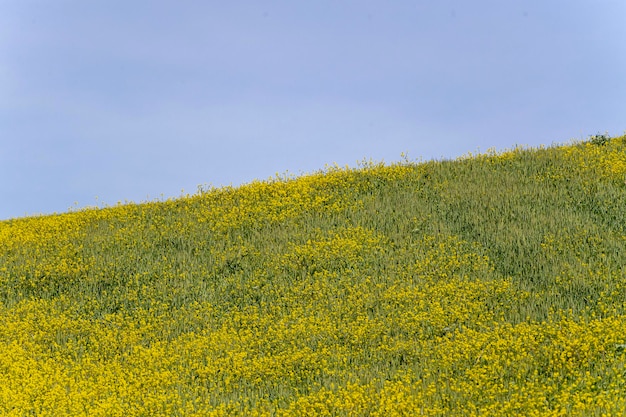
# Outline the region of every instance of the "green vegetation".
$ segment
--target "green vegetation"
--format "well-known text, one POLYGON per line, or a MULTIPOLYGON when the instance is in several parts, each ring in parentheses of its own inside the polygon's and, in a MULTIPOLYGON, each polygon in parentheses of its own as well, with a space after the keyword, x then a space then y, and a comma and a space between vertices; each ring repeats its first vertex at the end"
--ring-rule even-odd
POLYGON ((472 155, 455 160, 389 165, 366 163, 355 169, 332 168, 307 176, 260 181, 236 188, 209 189, 183 198, 0 222, 0 405, 1 415, 120 415, 288 415, 571 416, 626 415, 626 137, 595 136, 588 141, 565 146, 472 155))

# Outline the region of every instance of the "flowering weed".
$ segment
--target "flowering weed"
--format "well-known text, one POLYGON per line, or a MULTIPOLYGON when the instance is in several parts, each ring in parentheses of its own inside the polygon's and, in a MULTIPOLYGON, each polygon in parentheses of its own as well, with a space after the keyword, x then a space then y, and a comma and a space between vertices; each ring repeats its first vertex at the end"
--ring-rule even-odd
POLYGON ((367 163, 356 169, 333 167, 307 176, 259 181, 236 188, 209 189, 183 198, 0 222, 0 415, 143 416, 307 415, 372 416, 428 415, 433 416, 551 416, 624 415, 626 411, 626 210, 626 136, 550 148, 513 150, 465 157, 458 160, 386 165, 367 163))

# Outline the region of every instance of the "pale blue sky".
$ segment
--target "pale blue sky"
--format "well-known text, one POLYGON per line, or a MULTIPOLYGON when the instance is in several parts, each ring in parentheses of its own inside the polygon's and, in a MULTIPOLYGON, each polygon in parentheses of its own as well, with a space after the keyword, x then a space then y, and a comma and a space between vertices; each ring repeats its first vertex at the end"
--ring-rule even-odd
POLYGON ((69 208, 176 196, 196 191, 198 184, 236 185, 287 171, 296 174, 313 171, 333 163, 355 165, 362 158, 394 162, 406 151, 410 159, 453 158, 468 152, 564 142, 598 133, 623 134, 626 123, 626 0, 555 0, 289 1, 1 0, 0 9, 0 219, 40 213, 61 212, 69 208))

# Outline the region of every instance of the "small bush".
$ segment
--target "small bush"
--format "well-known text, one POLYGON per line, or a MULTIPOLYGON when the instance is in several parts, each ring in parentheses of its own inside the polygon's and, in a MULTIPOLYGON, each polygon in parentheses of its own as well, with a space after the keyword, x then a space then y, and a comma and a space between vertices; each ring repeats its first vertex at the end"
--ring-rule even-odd
POLYGON ((606 134, 598 134, 590 136, 589 142, 595 145, 602 146, 606 145, 611 139, 609 135, 605 133, 606 134))

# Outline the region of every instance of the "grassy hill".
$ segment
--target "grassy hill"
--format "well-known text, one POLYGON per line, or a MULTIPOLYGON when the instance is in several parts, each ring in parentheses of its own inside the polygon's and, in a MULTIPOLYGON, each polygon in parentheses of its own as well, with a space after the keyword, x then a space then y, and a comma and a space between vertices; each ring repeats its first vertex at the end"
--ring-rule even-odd
POLYGON ((176 200, 126 205, 0 222, 0 415, 121 416, 292 415, 388 416, 399 415, 458 416, 551 416, 626 415, 626 138, 596 137, 584 143, 537 149, 522 149, 464 157, 458 160, 386 165, 368 163, 355 169, 331 168, 311 175, 257 182, 236 188, 210 189, 176 200))

